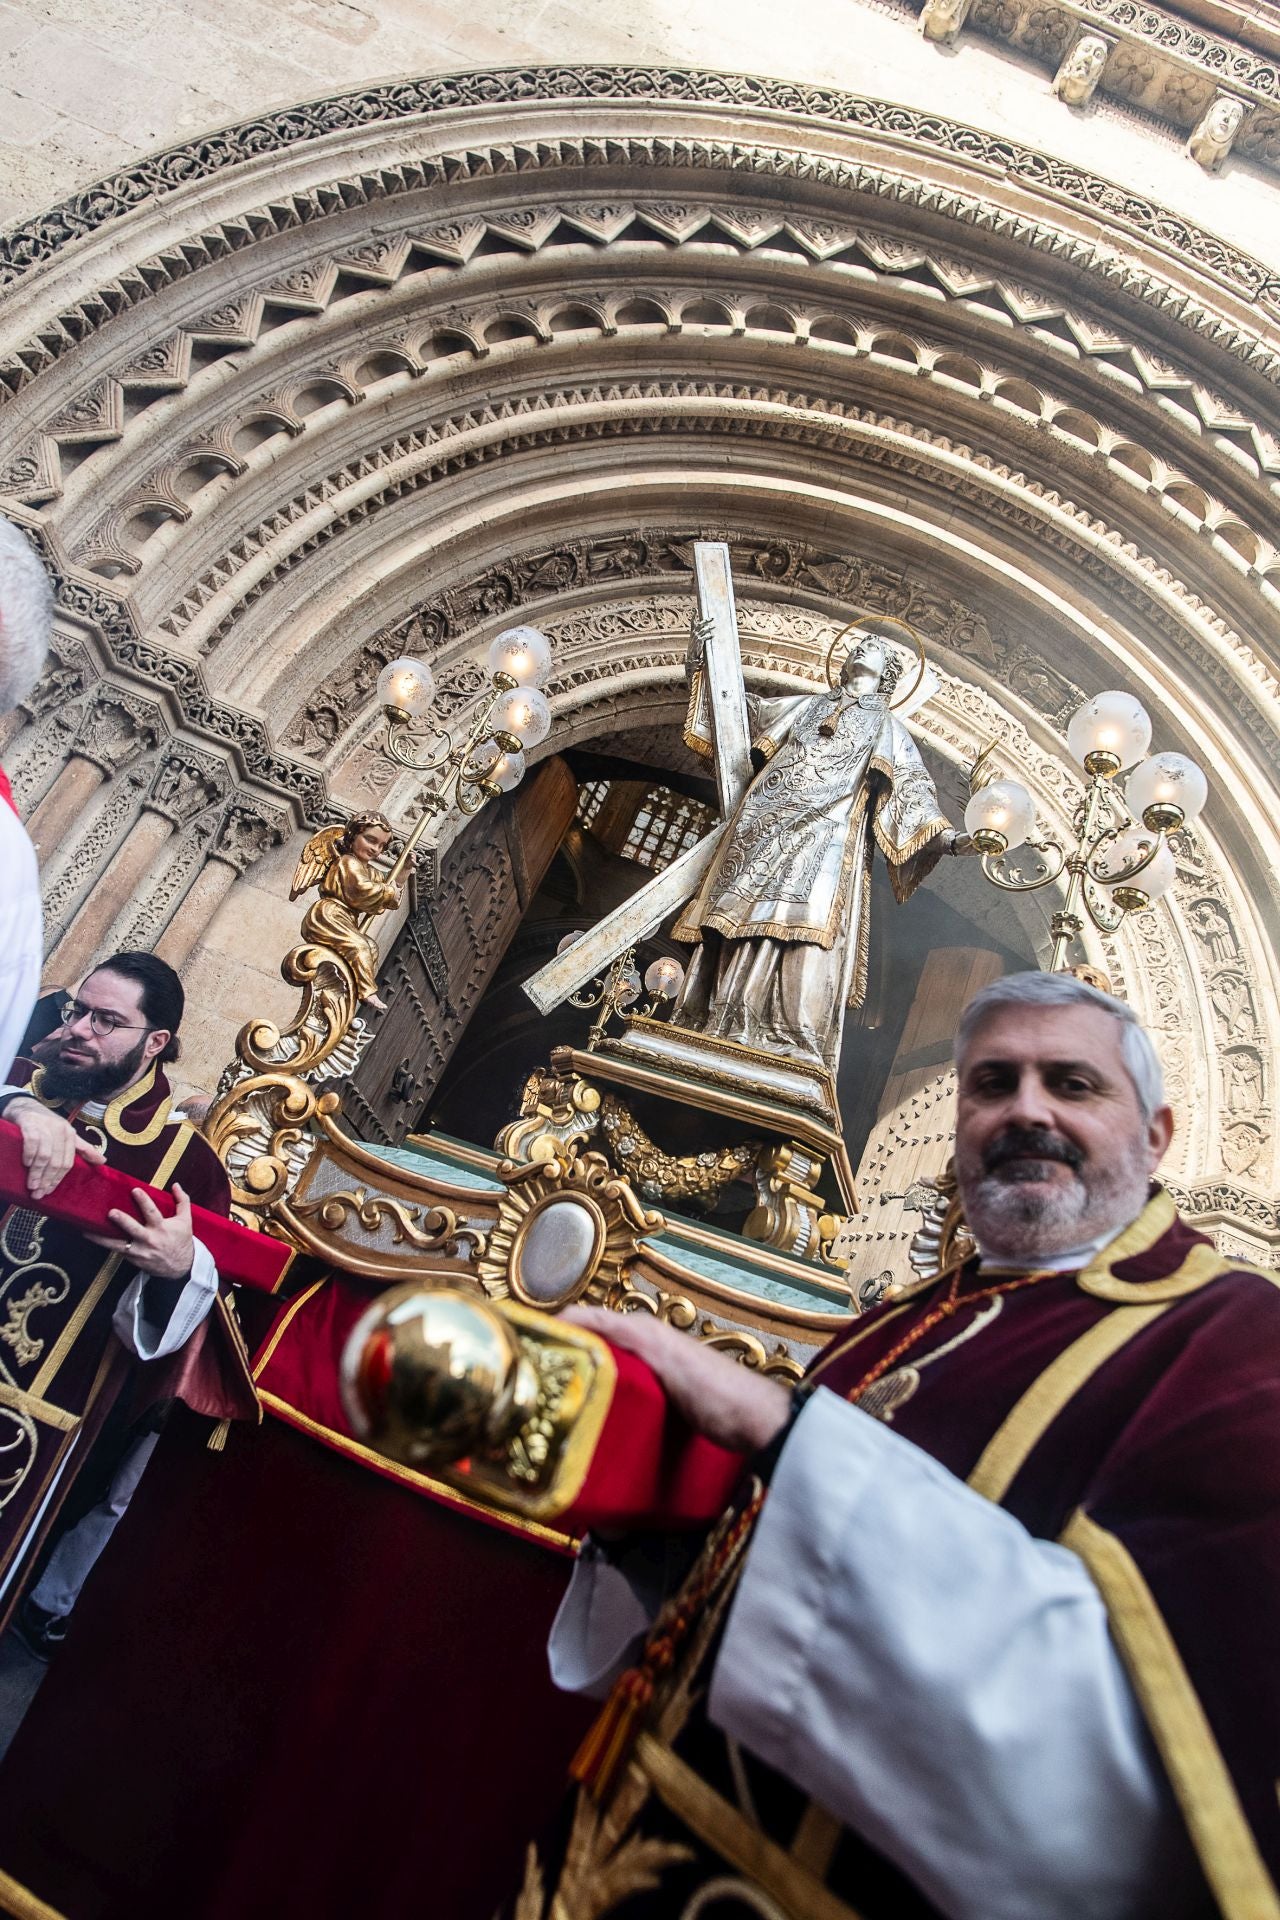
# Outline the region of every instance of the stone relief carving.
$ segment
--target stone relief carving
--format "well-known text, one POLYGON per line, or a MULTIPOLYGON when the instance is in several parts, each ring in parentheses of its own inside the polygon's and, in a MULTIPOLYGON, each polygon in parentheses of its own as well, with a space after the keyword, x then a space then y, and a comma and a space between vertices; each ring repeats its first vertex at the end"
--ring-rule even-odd
MULTIPOLYGON (((1036 705, 1046 698, 1053 714, 1080 693, 1071 683, 1048 668, 1037 674, 1029 646, 991 633, 983 617, 877 560, 848 553, 837 556, 797 541, 764 541, 732 531, 652 528, 623 539, 613 535, 563 542, 525 554, 516 553, 401 617, 356 651, 313 693, 282 730, 285 745, 340 736, 367 702, 382 665, 405 652, 431 658, 482 622, 542 598, 548 590, 565 590, 587 582, 692 579, 694 540, 704 537, 728 539, 736 578, 820 591, 842 603, 911 620, 929 637, 995 670, 1019 675, 1019 690, 1036 705)), ((450 718, 480 693, 484 678, 470 662, 441 689, 441 716, 450 718)), ((606 613, 556 622, 562 664, 583 647, 599 644, 594 621, 610 619, 606 613)), ((798 612, 777 608, 778 625, 803 620, 798 612)), ((673 607, 668 617, 674 635, 683 615, 673 607)))
POLYGON ((136 756, 153 748, 159 738, 160 724, 159 711, 154 705, 122 690, 113 689, 98 691, 86 708, 75 738, 74 750, 99 766, 108 777, 126 767, 136 756))
POLYGON ((1230 1113, 1255 1116, 1264 1105, 1266 1086, 1262 1059, 1257 1048, 1234 1046, 1223 1051, 1220 1058, 1224 1079, 1224 1103, 1230 1113))
MULTIPOLYGON (((153 690, 163 689, 184 728, 215 745, 233 750, 247 774, 278 795, 288 795, 297 809, 300 824, 320 824, 329 817, 329 800, 323 777, 314 768, 279 753, 262 719, 211 696, 197 665, 141 635, 131 610, 106 590, 65 575, 42 526, 29 528, 51 575, 58 606, 98 636, 114 670, 153 690)), ((111 770, 111 742, 119 734, 123 750, 129 748, 131 726, 154 729, 154 738, 160 737, 159 709, 127 687, 104 680, 78 723, 75 748, 111 770)), ((54 705, 58 677, 66 668, 59 659, 41 680, 34 697, 43 709, 54 705)), ((82 651, 86 676, 93 671, 82 651)))
POLYGON ((14 749, 6 756, 12 769, 11 784, 16 804, 24 815, 29 814, 65 764, 83 717, 83 706, 74 704, 66 707, 54 707, 41 714, 18 736, 14 749))
POLYGON ((1105 35, 1087 31, 1075 41, 1058 69, 1053 82, 1053 92, 1068 105, 1081 108, 1091 100, 1102 76, 1110 52, 1115 43, 1105 35))
POLYGON ((147 805, 177 826, 185 824, 224 796, 227 785, 227 773, 223 763, 189 749, 169 752, 162 762, 147 799, 147 805))
POLYGON ((231 806, 219 827, 210 851, 211 856, 227 863, 243 874, 270 849, 283 844, 289 832, 291 823, 287 811, 243 798, 231 806))
POLYGON ((1228 94, 1219 94, 1213 100, 1191 134, 1187 144, 1187 151, 1206 172, 1217 173, 1231 150, 1245 118, 1245 108, 1240 100, 1228 94))

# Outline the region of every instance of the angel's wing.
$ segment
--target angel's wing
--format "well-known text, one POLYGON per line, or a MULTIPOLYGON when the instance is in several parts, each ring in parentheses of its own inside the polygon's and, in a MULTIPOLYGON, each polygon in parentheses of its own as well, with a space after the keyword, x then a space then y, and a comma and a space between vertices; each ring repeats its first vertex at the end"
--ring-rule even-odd
POLYGON ((337 845, 346 830, 345 824, 339 823, 320 830, 305 845, 294 874, 290 890, 290 899, 294 900, 311 888, 319 885, 337 853, 337 845))

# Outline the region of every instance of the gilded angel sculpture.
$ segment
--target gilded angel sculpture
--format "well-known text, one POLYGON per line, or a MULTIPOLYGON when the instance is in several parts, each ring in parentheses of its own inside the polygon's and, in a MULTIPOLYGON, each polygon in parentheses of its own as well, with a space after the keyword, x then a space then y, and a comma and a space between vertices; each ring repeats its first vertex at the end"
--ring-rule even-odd
POLYGON ((289 899, 296 899, 315 886, 320 896, 308 909, 302 921, 303 938, 334 950, 346 961, 354 975, 360 1000, 382 1012, 386 1004, 376 991, 377 945, 360 923, 400 903, 402 886, 389 882, 377 864, 388 848, 393 831, 388 820, 378 811, 359 815, 347 823, 323 828, 306 843, 293 878, 289 899))

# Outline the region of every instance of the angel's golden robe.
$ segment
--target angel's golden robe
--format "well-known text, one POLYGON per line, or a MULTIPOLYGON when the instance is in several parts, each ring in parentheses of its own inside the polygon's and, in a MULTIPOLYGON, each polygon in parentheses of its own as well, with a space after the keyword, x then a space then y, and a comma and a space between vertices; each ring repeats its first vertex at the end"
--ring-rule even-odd
POLYGON ((294 875, 290 896, 294 900, 314 885, 320 894, 304 914, 301 931, 305 939, 335 950, 350 966, 361 1001, 375 995, 379 954, 377 944, 361 925, 362 920, 398 905, 401 891, 376 867, 354 854, 338 851, 346 828, 340 825, 323 829, 306 844, 294 875))
MULTIPOLYGON (((906 900, 943 852, 949 825, 939 811, 936 790, 906 727, 891 714, 881 691, 853 699, 835 692, 750 702, 753 748, 767 759, 744 796, 705 880, 674 929, 675 938, 700 943, 673 1014, 674 1023, 758 1049, 813 1058, 836 1071, 845 1006, 860 1004, 865 994, 869 935, 869 873, 875 843, 885 856, 896 898, 906 900)), ((692 690, 686 738, 698 751, 711 751, 700 673, 692 690)))

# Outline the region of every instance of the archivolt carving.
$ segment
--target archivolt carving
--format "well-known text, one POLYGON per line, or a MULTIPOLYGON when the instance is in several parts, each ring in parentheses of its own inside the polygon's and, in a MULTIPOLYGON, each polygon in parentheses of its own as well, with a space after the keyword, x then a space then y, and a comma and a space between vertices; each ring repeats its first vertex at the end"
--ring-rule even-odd
MULTIPOLYGON (((784 319, 792 341, 838 363, 810 373, 827 389, 847 381, 849 355, 873 361, 879 383, 913 388, 911 406, 919 406, 919 374, 946 387, 944 405, 993 442, 1021 444, 1024 457, 1052 471, 1073 468, 1083 477, 1102 464, 1116 480, 1146 496, 1156 492, 1263 575, 1280 577, 1280 558, 1259 517, 1215 494, 1203 442, 1206 429, 1222 437, 1258 472, 1280 472, 1280 444, 1233 404, 1144 353, 1134 344, 1109 339, 1070 314, 1053 315, 1074 339, 1166 400, 1160 421, 1135 419, 1121 392, 1105 389, 1082 408, 1078 398, 1027 380, 1025 363, 992 363, 993 343, 983 343, 981 360, 918 328, 910 334, 867 320, 810 307, 789 311, 748 301, 723 308, 725 332, 776 348, 784 319), (1194 474, 1167 455, 1187 433, 1194 474), (999 424, 975 404, 992 401, 999 424)), ((235 412, 217 428, 218 447, 207 431, 126 484, 128 494, 73 543, 77 561, 106 576, 139 573, 153 550, 168 551, 163 529, 200 511, 222 512, 233 481, 251 475, 266 456, 266 441, 253 462, 227 450, 263 413, 263 400, 239 384, 227 397, 235 412)), ((310 510, 305 497, 277 513, 191 587, 159 623, 167 633, 179 635, 235 568, 255 562, 263 546, 310 510)), ((371 392, 387 393, 386 355, 363 344, 348 356, 352 379, 336 377, 330 365, 300 373, 297 383, 312 388, 327 380, 350 403, 371 392)), ((614 292, 594 311, 575 306, 579 335, 643 334, 643 326, 610 323, 609 314, 636 304, 614 292)), ((546 301, 521 338, 504 337, 504 378, 514 378, 511 357, 553 339, 557 301, 546 301)), ((679 333, 689 297, 645 291, 668 333, 679 333)), ((470 359, 488 355, 479 334, 514 327, 510 311, 499 308, 487 325, 478 321, 467 336, 470 359)), ((392 443, 385 441, 349 469, 348 485, 393 460, 392 443)), ((446 419, 424 436, 408 436, 409 450, 458 433, 460 423, 446 419)), ((1030 310, 1005 290, 1004 306, 1044 326, 1043 301, 1030 310)), ((400 354, 401 384, 423 376, 430 364, 400 354)), ((1219 462, 1218 484, 1238 489, 1240 472, 1219 462)), ((527 399, 487 410, 493 419, 527 409, 527 399)), ((295 435, 311 431, 305 419, 292 428, 295 435)))
MULTIPOLYGON (((54 588, 58 612, 96 637, 120 680, 163 692, 178 724, 200 739, 232 749, 245 774, 294 801, 301 823, 318 824, 328 817, 328 796, 323 777, 310 767, 279 753, 262 718, 212 697, 197 664, 140 635, 131 609, 107 590, 65 572, 44 528, 26 523, 40 548, 54 588)), ((82 684, 101 675, 104 682, 77 722, 76 748, 93 759, 106 752, 115 724, 104 715, 147 713, 149 725, 159 726, 159 708, 143 700, 128 686, 109 681, 84 647, 57 634, 52 662, 26 706, 26 711, 41 716, 82 684)), ((21 757, 26 744, 20 735, 17 751, 21 757)))
MULTIPOLYGON (((1179 652, 1190 652, 1198 669, 1214 680, 1268 756, 1274 752, 1274 702, 1280 687, 1253 647, 1165 565, 1053 489, 942 437, 900 421, 834 405, 806 406, 805 395, 720 392, 721 406, 710 406, 705 395, 675 395, 668 390, 624 401, 611 414, 607 400, 584 397, 582 406, 593 418, 555 430, 546 420, 531 428, 525 415, 516 415, 509 447, 540 443, 551 432, 562 445, 585 433, 661 430, 715 434, 766 426, 772 435, 855 457, 961 499, 1061 556, 1068 566, 1104 583, 1109 601, 1121 600, 1148 621, 1163 628, 1179 652), (1234 659, 1229 667, 1220 649, 1205 642, 1219 636, 1234 659), (1250 694, 1245 675, 1265 699, 1263 706, 1250 694)), ((282 555, 270 577, 276 579, 328 537, 370 514, 374 497, 365 492, 353 508, 308 535, 302 545, 282 555)), ((398 496, 408 484, 429 484, 441 468, 430 460, 414 475, 396 472, 385 490, 398 496)), ((453 457, 460 463, 496 456, 495 442, 475 427, 473 443, 453 457)), ((268 575, 258 567, 251 594, 265 592, 268 575)))
MULTIPOLYGON (((1120 186, 936 116, 829 91, 710 75, 558 70, 409 82, 274 116, 147 162, 12 235, 0 255, 0 286, 48 269, 1 309, 0 376, 10 395, 0 481, 76 558, 128 579, 134 598, 61 567, 62 624, 90 638, 90 671, 64 652, 13 758, 29 793, 39 789, 100 681, 159 703, 158 753, 180 732, 239 781, 226 813, 196 793, 154 900, 179 897, 199 843, 235 866, 295 820, 323 821, 329 793, 314 760, 367 780, 361 739, 383 646, 411 634, 438 662, 445 710, 462 715, 475 695, 475 645, 510 606, 535 605, 560 639, 554 697, 566 740, 678 698, 690 539, 717 519, 734 543, 751 662, 808 683, 815 632, 862 604, 920 620, 942 660, 1000 692, 1008 748, 1049 814, 1071 797, 1057 742, 1088 660, 1141 663, 1184 728, 1200 728, 1242 778, 1218 802, 1238 845, 1267 838, 1257 805, 1274 763, 1276 547, 1269 487, 1280 461, 1264 395, 1280 383, 1280 281, 1266 266, 1120 186), (966 553, 934 571, 847 553, 845 536, 796 503, 774 540, 746 537, 755 501, 725 504, 700 475, 686 525, 636 530, 614 491, 554 543, 520 498, 525 479, 555 486, 568 447, 599 474, 625 436, 628 471, 688 473, 699 447, 777 500, 801 473, 859 509, 898 502, 922 556, 932 527, 964 530, 966 553), (498 462, 519 535, 452 531, 498 462), (221 687, 253 683, 308 763, 278 749, 262 717, 211 692, 196 646, 221 687), (1043 633, 1015 631, 1006 614, 1036 584, 1072 611, 1043 633), (357 560, 367 586, 338 619, 332 582, 357 560), (432 503, 431 598, 422 594, 423 487, 432 503), (983 553, 1017 579, 1003 599, 985 584, 983 553), (206 226, 205 183, 218 172, 218 224, 206 226), (528 138, 501 122, 518 99, 528 138), (467 109, 465 148, 448 115, 467 109), (287 152, 287 183, 264 163, 287 152), (273 794, 283 826, 262 826, 273 794)), ((1108 960, 1157 1030, 1177 1089, 1218 1050, 1223 1067, 1176 1173, 1245 1198, 1273 1177, 1274 998, 1242 889, 1200 842, 1184 851, 1175 901, 1127 927, 1108 960)), ((983 686, 956 684, 922 724, 954 762, 970 752, 997 712, 983 686)), ((100 795, 90 831, 141 793, 137 760, 100 795)), ((1141 40, 1105 0, 1106 34, 1141 40)))

